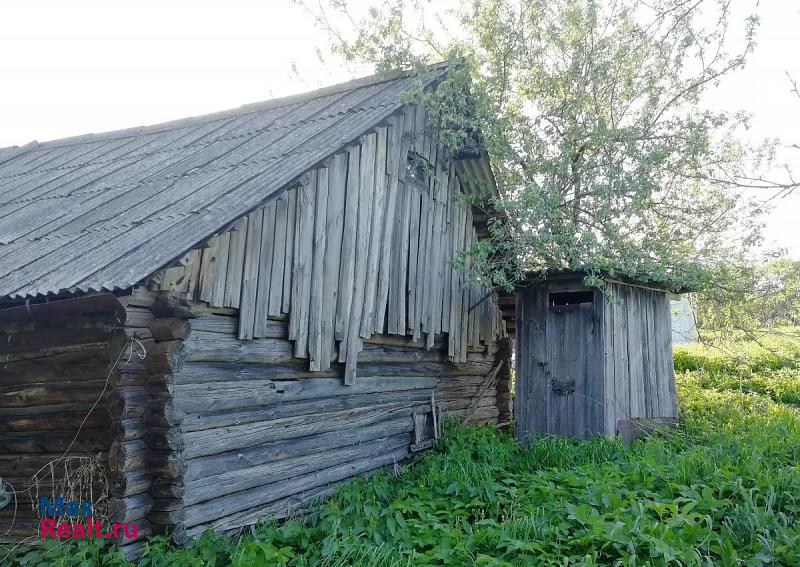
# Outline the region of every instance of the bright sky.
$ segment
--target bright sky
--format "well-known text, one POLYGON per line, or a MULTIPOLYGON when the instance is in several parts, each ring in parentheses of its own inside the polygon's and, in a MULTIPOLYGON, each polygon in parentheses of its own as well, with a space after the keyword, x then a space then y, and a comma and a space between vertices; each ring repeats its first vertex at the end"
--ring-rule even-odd
MULTIPOLYGON (((38 0, 34 2, 5 2, 0 11, 0 147, 153 123, 220 110, 350 79, 348 70, 319 65, 313 50, 325 40, 302 8, 293 2, 140 0, 126 3, 103 0, 38 0)), ((712 100, 731 110, 745 109, 753 115, 752 140, 775 137, 800 145, 800 100, 788 92, 787 69, 800 81, 800 7, 792 0, 766 0, 761 7, 762 22, 758 48, 746 70, 722 84, 712 100)), ((800 239, 796 226, 800 219, 800 193, 780 201, 769 217, 766 234, 770 241, 790 249, 792 255, 800 258, 800 239)), ((800 150, 786 153, 786 158, 793 160, 800 177, 800 150)))

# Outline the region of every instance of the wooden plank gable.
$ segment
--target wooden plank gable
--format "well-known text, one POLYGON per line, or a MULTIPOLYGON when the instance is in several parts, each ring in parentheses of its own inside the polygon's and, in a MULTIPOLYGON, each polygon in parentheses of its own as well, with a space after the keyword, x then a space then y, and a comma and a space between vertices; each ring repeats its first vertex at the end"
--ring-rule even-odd
POLYGON ((374 334, 406 335, 432 349, 438 336, 447 334, 448 355, 453 362, 466 362, 471 349, 484 349, 506 332, 497 299, 473 280, 469 250, 478 241, 472 210, 460 197, 463 190, 454 162, 437 140, 421 106, 410 106, 303 176, 301 182, 216 236, 177 266, 164 271, 160 288, 192 294, 190 299, 205 301, 210 307, 239 309, 239 339, 268 337, 273 322, 288 319, 288 338, 294 342, 294 357, 308 358, 310 371, 327 371, 333 359, 346 364, 345 380, 352 383, 363 342, 374 334), (408 174, 408 161, 422 158, 430 166, 426 178, 408 174))

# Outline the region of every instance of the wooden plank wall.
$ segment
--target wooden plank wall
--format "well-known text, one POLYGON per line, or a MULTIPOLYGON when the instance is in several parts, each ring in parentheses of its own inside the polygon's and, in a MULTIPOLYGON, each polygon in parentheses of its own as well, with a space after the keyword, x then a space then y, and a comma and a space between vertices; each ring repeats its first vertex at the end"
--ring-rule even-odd
POLYGON ((290 323, 271 319, 263 336, 249 341, 238 338, 239 322, 232 312, 195 304, 195 317, 189 320, 181 348, 181 360, 167 380, 170 398, 153 418, 153 424, 174 431, 178 440, 169 458, 170 477, 156 482, 159 494, 173 493, 182 506, 170 512, 177 538, 199 535, 204 529, 230 530, 253 523, 266 516, 282 517, 310 500, 329 494, 338 484, 350 478, 408 458, 414 431, 414 415, 430 414, 432 400, 438 411, 437 419, 456 417, 476 424, 497 421, 496 388, 485 380, 497 363, 497 347, 469 349, 464 363, 450 363, 443 336, 435 336, 432 349, 407 337, 374 334, 364 340, 359 359, 359 380, 351 386, 343 385, 344 366, 337 363, 324 370, 311 371, 295 355, 295 344, 289 340, 290 323))
POLYGON ((514 401, 514 418, 516 422, 516 435, 520 441, 527 442, 530 436, 547 433, 549 416, 548 404, 550 383, 549 364, 547 345, 547 292, 545 286, 532 286, 522 290, 519 294, 516 309, 516 395, 514 401))
POLYGON ((518 438, 524 441, 529 435, 552 434, 584 437, 592 431, 612 436, 617 434, 618 420, 677 418, 671 338, 671 320, 667 293, 611 282, 607 290, 616 300, 610 301, 598 291, 592 304, 579 304, 584 316, 567 319, 556 315, 548 304, 548 292, 585 289, 577 282, 552 282, 528 287, 520 292, 517 307, 517 392, 514 411, 518 438), (575 395, 554 395, 552 384, 564 379, 575 380, 575 395), (575 365, 578 360, 584 365, 583 371, 575 365))
POLYGON ((471 281, 469 272, 453 268, 452 261, 478 241, 471 208, 458 200, 463 188, 453 165, 426 127, 425 108, 410 106, 404 111, 303 177, 303 182, 242 220, 234 228, 211 239, 206 248, 189 252, 179 265, 163 272, 158 285, 162 290, 183 292, 212 306, 238 308, 241 312, 238 335, 241 340, 266 337, 268 319, 289 318, 289 335, 298 358, 308 358, 311 370, 325 371, 335 359, 346 364, 346 382, 353 382, 358 354, 372 334, 408 335, 432 348, 436 335, 446 333, 449 359, 464 363, 469 348, 506 336, 497 297, 471 281), (408 150, 425 158, 431 166, 427 185, 406 178, 408 150))
POLYGON ((605 329, 606 361, 606 395, 613 398, 614 402, 607 413, 606 430, 611 433, 616 433, 617 421, 628 419, 677 418, 677 410, 671 337, 671 319, 668 294, 661 292, 612 282, 608 288, 620 301, 606 305, 605 329))

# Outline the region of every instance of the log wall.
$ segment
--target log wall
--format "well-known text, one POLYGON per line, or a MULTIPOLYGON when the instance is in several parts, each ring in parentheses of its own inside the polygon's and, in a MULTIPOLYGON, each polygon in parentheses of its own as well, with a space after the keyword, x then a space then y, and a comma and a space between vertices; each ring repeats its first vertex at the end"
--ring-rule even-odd
POLYGON ((282 517, 310 500, 325 496, 346 479, 403 461, 414 451, 429 447, 445 419, 452 417, 472 423, 496 422, 499 414, 496 381, 487 381, 500 360, 495 344, 469 350, 464 363, 449 362, 445 337, 437 336, 430 350, 424 342, 405 337, 371 335, 358 355, 359 378, 352 386, 343 384, 344 365, 335 363, 323 371, 308 371, 305 362, 296 358, 287 320, 268 320, 268 337, 249 340, 238 339, 239 322, 230 312, 195 304, 195 317, 186 321, 188 328, 174 319, 164 325, 171 328, 171 372, 166 379, 169 399, 151 414, 152 427, 163 433, 163 450, 169 454, 150 493, 160 497, 154 507, 173 528, 177 541, 200 534, 204 529, 233 530, 268 516, 282 517))
POLYGON ((13 541, 38 534, 38 499, 44 496, 93 501, 96 518, 102 522, 137 523, 137 538, 119 541, 127 553, 134 556, 147 536, 167 526, 149 523, 155 499, 151 494, 161 450, 159 432, 151 427, 148 417, 165 396, 164 379, 149 368, 159 352, 153 329, 158 334, 157 315, 166 316, 175 311, 158 303, 159 294, 138 288, 126 296, 96 295, 0 310, 0 476, 6 486, 14 489, 17 500, 0 510, 0 537, 13 541))
POLYGON ((455 362, 465 362, 469 348, 488 344, 505 335, 505 326, 496 296, 471 280, 468 251, 480 238, 478 217, 464 199, 479 183, 462 178, 456 161, 449 158, 428 124, 423 106, 409 107, 302 177, 299 183, 210 240, 205 248, 192 250, 174 267, 155 277, 159 289, 180 292, 215 307, 239 308, 238 333, 239 339, 269 338, 271 318, 289 317, 288 331, 296 356, 308 359, 311 370, 326 371, 334 360, 345 363, 345 379, 349 384, 355 376, 358 354, 374 334, 409 336, 431 348, 437 335, 447 334, 447 356, 455 362), (457 268, 453 260, 466 262, 466 269, 457 268))
POLYGON ((113 296, 99 296, 0 310, 0 474, 6 490, 14 490, 14 500, 0 511, 0 540, 16 540, 38 533, 38 497, 65 496, 94 501, 97 511, 107 515, 115 504, 110 482, 109 454, 113 439, 113 420, 110 410, 113 403, 113 388, 108 385, 111 359, 117 355, 120 345, 114 340, 112 328, 120 323, 124 316, 113 296))

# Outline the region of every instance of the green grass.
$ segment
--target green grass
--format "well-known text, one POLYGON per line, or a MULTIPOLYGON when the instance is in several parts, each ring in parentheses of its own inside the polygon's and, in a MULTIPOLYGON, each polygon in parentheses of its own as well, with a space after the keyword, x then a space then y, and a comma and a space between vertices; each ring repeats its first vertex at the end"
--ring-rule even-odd
MULTIPOLYGON (((348 483, 334 498, 300 522, 261 526, 256 534, 236 539, 207 534, 184 549, 175 549, 163 537, 151 539, 141 565, 148 567, 307 565, 410 565, 627 565, 800 565, 800 341, 790 337, 760 345, 739 341, 728 345, 735 356, 707 347, 678 348, 675 356, 682 417, 682 428, 625 446, 606 438, 583 442, 554 438, 537 439, 529 449, 520 448, 513 439, 491 427, 450 430, 438 448, 395 476, 388 472, 348 483)), ((69 544, 16 557, 17 564, 79 567, 127 565, 118 555, 89 546, 69 544)))

